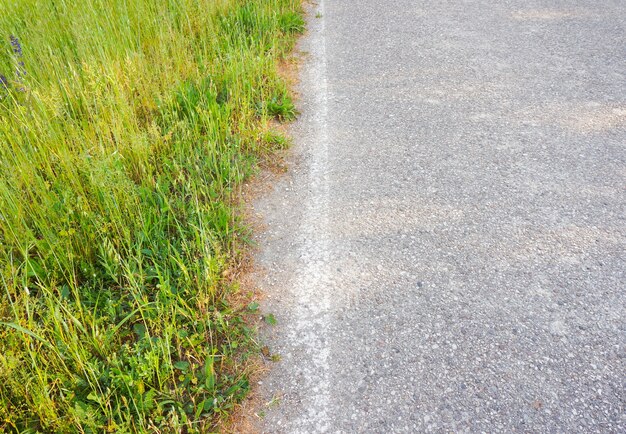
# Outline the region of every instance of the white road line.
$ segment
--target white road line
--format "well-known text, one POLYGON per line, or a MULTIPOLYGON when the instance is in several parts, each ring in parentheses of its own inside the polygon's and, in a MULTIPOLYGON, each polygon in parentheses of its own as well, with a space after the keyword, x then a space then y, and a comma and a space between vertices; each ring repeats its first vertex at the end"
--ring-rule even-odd
POLYGON ((329 421, 330 393, 328 331, 328 315, 331 305, 331 294, 329 262, 329 185, 328 162, 329 141, 328 132, 328 95, 324 9, 324 1, 320 0, 317 7, 317 16, 311 29, 310 63, 306 69, 306 88, 311 90, 312 109, 311 124, 310 163, 308 170, 309 196, 306 201, 306 208, 299 233, 302 238, 302 247, 300 255, 303 265, 293 285, 294 296, 298 302, 296 310, 297 322, 291 334, 296 349, 305 352, 310 363, 300 368, 304 378, 305 400, 302 404, 306 411, 301 414, 298 420, 293 421, 290 432, 328 432, 330 428, 329 421))

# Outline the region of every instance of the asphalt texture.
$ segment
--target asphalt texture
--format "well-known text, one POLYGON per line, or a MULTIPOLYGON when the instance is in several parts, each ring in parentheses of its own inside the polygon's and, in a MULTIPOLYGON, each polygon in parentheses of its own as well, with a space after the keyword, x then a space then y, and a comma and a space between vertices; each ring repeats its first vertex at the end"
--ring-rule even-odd
POLYGON ((261 309, 274 314, 279 323, 262 331, 272 353, 281 356, 259 386, 264 399, 259 411, 259 430, 266 433, 537 432, 626 432, 626 2, 605 0, 465 0, 368 0, 352 1, 326 0, 310 6, 309 31, 300 46, 305 53, 299 88, 301 117, 291 130, 295 139, 288 173, 254 205, 267 227, 259 236, 259 283, 266 295, 261 309))

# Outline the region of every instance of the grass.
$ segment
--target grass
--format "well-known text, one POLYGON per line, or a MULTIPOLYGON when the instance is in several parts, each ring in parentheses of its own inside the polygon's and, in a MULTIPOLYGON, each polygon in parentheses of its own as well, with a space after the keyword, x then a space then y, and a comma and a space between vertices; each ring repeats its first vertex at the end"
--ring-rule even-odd
POLYGON ((23 0, 0 0, 0 261, 0 431, 49 432, 207 432, 243 398, 248 391, 247 358, 254 352, 253 333, 243 321, 246 308, 230 301, 237 288, 224 276, 237 253, 242 230, 233 202, 237 186, 252 171, 259 156, 286 145, 286 140, 268 128, 273 119, 290 120, 296 115, 285 84, 277 72, 277 64, 287 56, 304 25, 299 0, 133 0, 23 0))

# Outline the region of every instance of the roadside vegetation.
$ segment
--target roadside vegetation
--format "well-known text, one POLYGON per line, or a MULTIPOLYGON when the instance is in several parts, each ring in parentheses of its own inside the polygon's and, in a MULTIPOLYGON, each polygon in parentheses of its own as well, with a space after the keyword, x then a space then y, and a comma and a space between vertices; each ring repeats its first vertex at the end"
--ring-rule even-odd
POLYGON ((295 115, 285 83, 277 74, 277 64, 287 56, 304 25, 299 0, 80 0, 0 0, 0 315, 0 431, 39 432, 207 432, 248 393, 247 358, 255 351, 252 332, 244 322, 245 308, 229 301, 237 286, 224 277, 237 252, 242 229, 233 205, 235 188, 254 169, 255 161, 286 141, 270 127, 272 119, 287 120, 295 115))

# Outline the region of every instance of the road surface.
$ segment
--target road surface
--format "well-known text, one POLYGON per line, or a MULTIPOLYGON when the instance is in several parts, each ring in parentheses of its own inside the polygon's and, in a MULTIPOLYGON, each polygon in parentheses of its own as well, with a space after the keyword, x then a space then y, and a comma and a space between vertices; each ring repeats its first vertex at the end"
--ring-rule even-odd
POLYGON ((311 9, 299 90, 301 117, 291 130, 295 139, 288 173, 254 206, 267 226, 259 238, 259 283, 266 295, 262 310, 275 314, 278 324, 262 332, 272 352, 281 356, 259 388, 264 397, 258 429, 266 433, 539 432, 626 432, 626 2, 618 0, 430 0, 319 0, 311 9))

